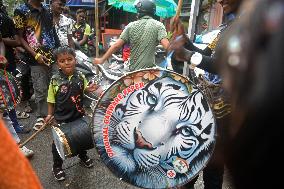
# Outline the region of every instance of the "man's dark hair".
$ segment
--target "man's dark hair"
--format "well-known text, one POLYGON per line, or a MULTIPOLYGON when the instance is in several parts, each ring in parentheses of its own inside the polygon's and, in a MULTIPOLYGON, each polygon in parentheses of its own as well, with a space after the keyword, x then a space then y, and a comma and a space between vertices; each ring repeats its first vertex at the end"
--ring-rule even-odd
POLYGON ((74 49, 68 46, 63 46, 59 47, 53 51, 53 54, 56 61, 58 57, 58 55, 63 54, 70 54, 74 56, 75 57, 76 57, 76 53, 75 53, 74 49))
POLYGON ((66 4, 66 0, 50 0, 49 3, 49 4, 53 4, 51 3, 55 1, 60 1, 64 4, 66 4))
POLYGON ((78 9, 76 12, 76 14, 85 13, 86 15, 86 10, 84 9, 78 9))

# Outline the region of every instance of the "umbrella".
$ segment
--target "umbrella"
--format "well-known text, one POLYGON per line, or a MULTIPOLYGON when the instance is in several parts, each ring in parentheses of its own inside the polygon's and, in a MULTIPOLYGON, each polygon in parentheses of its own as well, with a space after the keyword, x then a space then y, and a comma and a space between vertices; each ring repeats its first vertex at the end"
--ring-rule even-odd
MULTIPOLYGON (((173 17, 176 13, 177 4, 173 1, 175 0, 155 0, 156 8, 156 12, 155 14, 160 17, 165 18, 173 17)), ((108 0, 108 5, 111 5, 117 8, 123 8, 123 10, 128 12, 137 13, 137 11, 134 5, 135 5, 136 0, 108 0)))

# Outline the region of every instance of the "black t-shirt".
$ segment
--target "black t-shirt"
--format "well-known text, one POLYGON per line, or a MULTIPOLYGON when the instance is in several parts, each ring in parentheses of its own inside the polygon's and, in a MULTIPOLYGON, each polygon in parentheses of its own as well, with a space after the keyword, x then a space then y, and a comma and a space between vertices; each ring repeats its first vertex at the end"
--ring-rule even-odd
POLYGON ((83 108, 83 99, 84 83, 84 79, 82 75, 77 72, 76 72, 70 77, 69 78, 60 71, 52 77, 51 83, 53 88, 57 88, 58 89, 55 95, 55 103, 54 114, 55 118, 59 123, 64 122, 70 122, 75 120, 81 117, 85 114, 85 112, 83 108))
MULTIPOLYGON (((0 11, 0 31, 2 35, 2 38, 13 38, 16 34, 16 32, 14 24, 12 19, 6 13, 1 10, 0 11)), ((11 72, 13 72, 16 68, 16 64, 15 59, 14 50, 12 47, 5 45, 6 52, 5 57, 6 57, 8 61, 7 70, 11 72)))

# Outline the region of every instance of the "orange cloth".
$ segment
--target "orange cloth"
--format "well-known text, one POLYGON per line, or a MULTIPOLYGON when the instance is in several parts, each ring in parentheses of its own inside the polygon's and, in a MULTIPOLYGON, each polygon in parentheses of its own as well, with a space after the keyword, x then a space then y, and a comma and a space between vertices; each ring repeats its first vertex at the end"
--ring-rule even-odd
POLYGON ((0 189, 41 189, 42 187, 40 183, 38 178, 32 168, 29 162, 26 158, 20 151, 18 146, 6 128, 4 124, 2 119, 0 119, 0 189))

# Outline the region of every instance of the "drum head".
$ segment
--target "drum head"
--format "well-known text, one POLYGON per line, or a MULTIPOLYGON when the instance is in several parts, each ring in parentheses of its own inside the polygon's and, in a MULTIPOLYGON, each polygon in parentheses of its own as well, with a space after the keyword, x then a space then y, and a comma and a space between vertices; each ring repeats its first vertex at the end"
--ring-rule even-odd
POLYGON ((116 81, 107 89, 98 102, 93 115, 94 135, 95 143, 98 151, 103 161, 112 172, 121 179, 126 181, 136 186, 146 188, 169 188, 184 185, 195 177, 204 168, 211 156, 215 143, 215 138, 216 130, 214 117, 209 105, 201 91, 186 78, 174 72, 164 70, 158 69, 146 69, 130 73, 116 81))
POLYGON ((63 160, 67 157, 64 156, 67 156, 67 153, 64 147, 64 142, 65 142, 63 138, 64 137, 65 137, 63 132, 57 127, 52 126, 54 127, 52 127, 52 132, 54 143, 56 147, 58 153, 63 160))
POLYGON ((21 98, 21 92, 20 87, 15 77, 8 72, 3 71, 5 70, 0 70, 0 109, 5 110, 10 110, 15 108, 16 104, 17 104, 20 102, 21 98))

